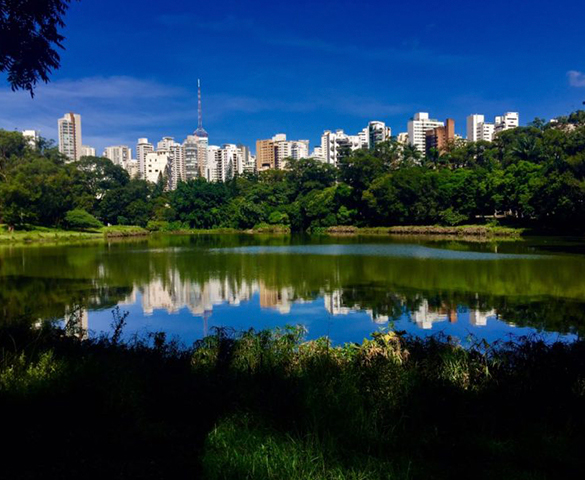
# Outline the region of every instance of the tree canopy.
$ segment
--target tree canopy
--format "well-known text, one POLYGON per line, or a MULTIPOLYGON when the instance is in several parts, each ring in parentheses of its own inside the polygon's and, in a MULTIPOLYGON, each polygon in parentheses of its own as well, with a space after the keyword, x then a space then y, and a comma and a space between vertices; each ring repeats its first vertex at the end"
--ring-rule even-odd
POLYGON ((237 176, 225 183, 211 183, 201 178, 179 183, 175 191, 166 191, 163 185, 130 178, 126 171, 105 158, 85 157, 78 162, 66 163, 54 146, 44 141, 35 149, 30 147, 20 133, 0 131, 0 221, 16 227, 28 225, 64 225, 67 211, 81 209, 105 224, 131 224, 157 229, 207 229, 216 227, 246 229, 261 225, 284 225, 298 232, 338 225, 375 226, 410 225, 455 225, 469 223, 503 221, 518 225, 557 230, 584 229, 585 221, 585 112, 576 112, 548 123, 540 121, 498 134, 493 142, 457 142, 445 152, 434 152, 424 157, 416 150, 392 140, 379 145, 373 150, 349 151, 337 167, 312 159, 290 160, 286 170, 273 170, 237 176))

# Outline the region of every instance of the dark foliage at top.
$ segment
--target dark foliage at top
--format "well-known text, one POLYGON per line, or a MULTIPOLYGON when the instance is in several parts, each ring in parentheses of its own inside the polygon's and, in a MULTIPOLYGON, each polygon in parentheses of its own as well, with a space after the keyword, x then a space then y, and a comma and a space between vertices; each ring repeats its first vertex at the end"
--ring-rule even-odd
POLYGON ((57 49, 62 47, 64 38, 58 31, 64 27, 63 18, 72 0, 0 0, 0 72, 8 73, 8 80, 13 90, 23 89, 29 91, 33 97, 35 85, 40 81, 48 82, 51 72, 60 67, 60 59, 57 49))

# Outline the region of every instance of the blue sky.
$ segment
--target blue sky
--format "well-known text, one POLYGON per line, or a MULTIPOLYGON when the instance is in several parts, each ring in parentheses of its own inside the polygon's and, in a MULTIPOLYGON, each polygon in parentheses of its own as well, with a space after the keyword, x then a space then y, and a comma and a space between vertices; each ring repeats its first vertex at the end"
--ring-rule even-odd
POLYGON ((354 134, 373 119, 386 121, 396 134, 406 129, 406 123, 415 111, 428 111, 434 118, 454 117, 457 131, 463 134, 466 115, 483 112, 490 118, 505 111, 520 111, 522 124, 537 116, 549 118, 580 108, 585 97, 585 42, 583 38, 584 0, 523 0, 390 2, 369 0, 305 1, 190 1, 84 0, 73 4, 66 18, 66 51, 62 53, 62 65, 50 84, 39 86, 34 101, 24 92, 12 93, 2 76, 0 86, 0 129, 36 128, 47 138, 55 138, 57 119, 69 110, 82 114, 83 142, 101 150, 107 145, 128 144, 134 148, 138 136, 155 141, 168 134, 180 141, 197 127, 196 98, 197 77, 203 83, 204 123, 212 144, 243 143, 254 147, 255 141, 283 131, 291 138, 309 139, 314 148, 323 130, 342 128, 354 134))

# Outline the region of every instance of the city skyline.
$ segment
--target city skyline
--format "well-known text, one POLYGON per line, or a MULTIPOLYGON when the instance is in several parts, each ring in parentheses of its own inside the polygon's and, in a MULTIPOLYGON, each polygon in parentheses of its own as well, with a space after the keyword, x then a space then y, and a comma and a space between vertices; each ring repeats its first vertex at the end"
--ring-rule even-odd
MULTIPOLYGON (((441 121, 429 118, 429 112, 416 112, 409 121, 406 130, 393 137, 391 128, 381 121, 371 121, 355 135, 345 133, 342 129, 334 131, 324 130, 319 144, 311 151, 309 140, 290 140, 285 133, 278 133, 270 139, 260 139, 256 141, 256 151, 253 155, 249 147, 241 144, 225 143, 221 146, 209 144, 209 135, 203 127, 201 87, 198 79, 198 127, 192 135, 188 135, 183 142, 176 142, 174 137, 165 136, 155 145, 142 136, 137 140, 135 158, 129 145, 116 145, 106 147, 101 155, 126 170, 132 178, 141 178, 155 184, 163 178, 167 178, 167 188, 175 190, 180 182, 202 177, 209 181, 227 181, 236 175, 259 172, 270 169, 282 170, 287 168, 288 161, 310 158, 335 166, 350 152, 362 149, 373 150, 382 142, 395 139, 403 152, 407 143, 425 156, 433 148, 440 156, 458 141, 493 141, 497 133, 519 127, 519 112, 509 112, 496 116, 493 123, 486 122, 483 114, 472 114, 466 117, 466 138, 455 133, 455 121, 451 118, 441 121)), ((79 161, 82 156, 96 156, 96 148, 83 144, 81 121, 81 115, 70 112, 58 120, 59 136, 58 149, 71 161, 79 161)), ((22 133, 34 147, 40 136, 36 130, 23 130, 22 133)))
POLYGON ((585 47, 578 39, 578 21, 585 11, 582 3, 565 1, 563 9, 538 0, 529 6, 493 2, 484 12, 485 20, 478 24, 475 9, 463 4, 439 7, 427 1, 419 5, 426 17, 413 17, 412 6, 370 2, 271 4, 271 9, 224 1, 213 5, 142 5, 130 0, 121 6, 106 0, 100 4, 74 3, 66 18, 66 39, 61 70, 55 71, 50 84, 38 86, 34 101, 26 92, 11 92, 7 85, 0 90, 0 129, 39 129, 44 137, 58 139, 53 119, 68 111, 80 112, 86 120, 86 143, 101 152, 107 145, 133 145, 137 138, 185 137, 197 127, 197 78, 204 80, 206 125, 216 144, 237 143, 253 146, 256 140, 284 131, 292 138, 308 139, 315 146, 323 129, 357 131, 369 120, 382 120, 399 133, 414 111, 430 112, 435 119, 455 118, 456 133, 464 136, 466 115, 478 112, 491 119, 505 111, 522 111, 524 124, 537 116, 549 119, 581 107, 585 94, 585 47), (137 26, 130 36, 122 26, 130 23, 137 26), (86 29, 90 19, 94 28, 86 29))

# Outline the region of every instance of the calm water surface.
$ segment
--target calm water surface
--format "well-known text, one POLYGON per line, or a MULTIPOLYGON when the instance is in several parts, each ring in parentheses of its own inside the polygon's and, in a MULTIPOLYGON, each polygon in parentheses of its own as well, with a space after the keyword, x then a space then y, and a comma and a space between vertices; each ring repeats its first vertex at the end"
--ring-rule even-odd
POLYGON ((95 334, 111 329, 113 307, 129 312, 126 334, 164 331, 188 344, 210 332, 213 326, 257 329, 300 324, 307 328, 307 338, 329 335, 334 342, 359 341, 380 328, 402 330, 416 335, 447 334, 468 342, 470 336, 491 341, 517 335, 538 333, 550 340, 561 339, 571 340, 585 333, 585 240, 534 238, 526 241, 482 244, 456 241, 376 237, 309 237, 228 235, 197 236, 165 236, 95 245, 8 247, 0 248, 0 311, 5 321, 61 320, 81 309, 83 325, 95 334))

